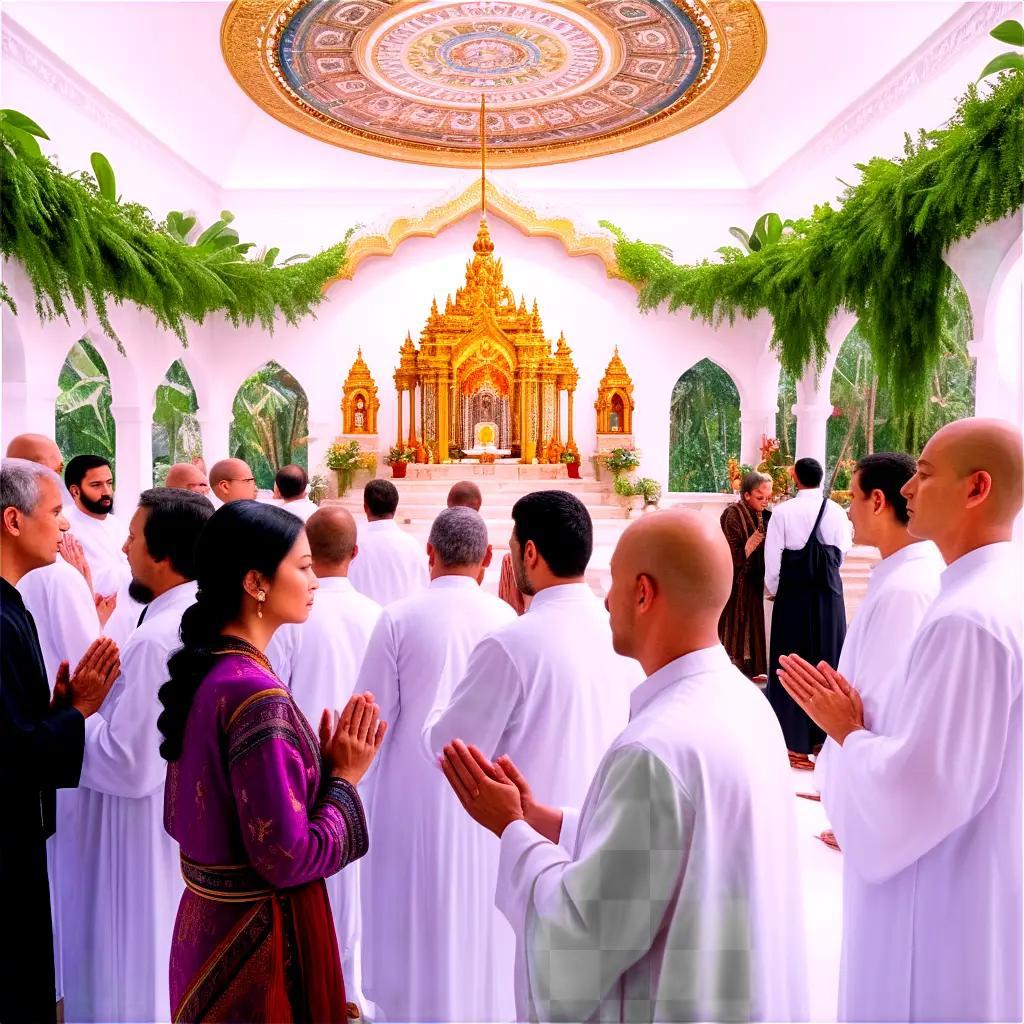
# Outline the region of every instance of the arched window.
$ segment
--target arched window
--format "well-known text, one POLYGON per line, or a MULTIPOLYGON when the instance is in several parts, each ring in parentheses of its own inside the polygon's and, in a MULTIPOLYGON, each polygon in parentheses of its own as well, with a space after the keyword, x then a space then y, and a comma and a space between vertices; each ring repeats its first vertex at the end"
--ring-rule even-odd
POLYGON ((947 314, 943 321, 943 351, 933 376, 926 404, 906 416, 896 417, 888 391, 880 386, 870 348, 858 325, 853 326, 840 348, 830 386, 830 397, 833 409, 827 428, 827 458, 833 488, 848 489, 851 466, 862 456, 878 451, 904 451, 917 455, 929 437, 942 426, 954 420, 974 415, 975 406, 975 359, 968 354, 968 343, 973 330, 967 297, 958 279, 954 277, 950 290, 947 314))
POLYGON ((708 359, 703 359, 680 377, 673 391, 670 408, 669 489, 673 491, 717 492, 729 489, 728 460, 739 457, 740 433, 739 395, 736 386, 727 372, 708 359))
POLYGON ((294 463, 307 469, 308 419, 308 398, 296 378, 274 361, 269 361, 243 382, 234 399, 229 444, 230 456, 244 459, 253 471, 259 488, 271 488, 278 468, 294 463))
POLYGON ((98 455, 107 459, 115 471, 115 423, 111 410, 112 394, 109 374, 104 360, 88 340, 83 339, 72 345, 59 374, 55 421, 55 438, 65 462, 78 455, 87 454, 98 455))
POLYGON ((171 465, 182 462, 189 462, 202 455, 201 431, 197 417, 198 403, 196 393, 188 371, 180 360, 176 360, 169 368, 161 384, 157 387, 152 429, 153 475, 155 486, 162 486, 171 465))

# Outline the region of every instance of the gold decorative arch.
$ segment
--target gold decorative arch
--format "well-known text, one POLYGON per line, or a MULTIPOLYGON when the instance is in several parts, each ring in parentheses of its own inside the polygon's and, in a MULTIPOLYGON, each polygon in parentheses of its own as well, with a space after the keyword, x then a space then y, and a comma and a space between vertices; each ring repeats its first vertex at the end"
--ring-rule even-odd
POLYGON ((342 415, 344 434, 366 433, 372 435, 377 434, 377 416, 380 404, 375 383, 363 358, 360 347, 355 361, 343 386, 342 415))
MULTIPOLYGON (((435 238, 444 230, 481 208, 481 183, 477 179, 457 197, 435 205, 419 216, 397 218, 383 232, 356 236, 348 247, 345 265, 337 276, 324 285, 325 290, 338 280, 351 280, 364 260, 373 256, 389 257, 407 239, 419 237, 435 238)), ((486 183, 486 208, 530 237, 548 237, 560 241, 569 256, 596 256, 604 264, 607 276, 616 279, 622 279, 615 255, 615 242, 609 234, 586 234, 579 231, 570 219, 563 217, 544 217, 502 192, 489 179, 486 183)))

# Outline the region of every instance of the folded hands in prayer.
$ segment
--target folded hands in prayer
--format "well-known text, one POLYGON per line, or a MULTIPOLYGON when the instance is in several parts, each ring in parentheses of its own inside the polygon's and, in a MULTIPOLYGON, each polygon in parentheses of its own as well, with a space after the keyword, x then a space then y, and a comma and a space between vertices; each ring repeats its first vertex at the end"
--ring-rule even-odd
POLYGON ((849 734, 865 727, 863 705, 859 694, 844 677, 822 660, 816 668, 797 654, 780 657, 779 679, 792 697, 811 719, 841 746, 849 734))

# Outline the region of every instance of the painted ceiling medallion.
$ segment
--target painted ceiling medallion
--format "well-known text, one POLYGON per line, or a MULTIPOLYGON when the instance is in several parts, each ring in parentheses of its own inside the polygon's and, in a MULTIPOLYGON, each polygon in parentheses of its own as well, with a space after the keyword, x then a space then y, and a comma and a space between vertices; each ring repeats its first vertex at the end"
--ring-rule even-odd
POLYGON ((766 46, 765 27, 754 0, 577 0, 573 2, 533 2, 410 0, 234 0, 225 16, 221 36, 226 63, 243 89, 275 118, 314 137, 364 153, 429 164, 472 167, 478 162, 481 94, 487 99, 486 132, 492 165, 510 167, 554 163, 620 151, 672 135, 712 116, 740 94, 758 71, 766 46))

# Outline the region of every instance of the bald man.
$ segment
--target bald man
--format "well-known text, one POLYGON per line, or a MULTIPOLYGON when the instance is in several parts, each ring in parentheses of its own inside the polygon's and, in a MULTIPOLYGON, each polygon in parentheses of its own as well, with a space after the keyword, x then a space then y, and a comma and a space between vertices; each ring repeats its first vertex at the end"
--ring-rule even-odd
MULTIPOLYGON (((348 578, 349 567, 358 554, 356 523, 350 513, 339 505, 324 505, 306 521, 306 530, 312 557, 312 568, 319 581, 313 608, 305 623, 284 625, 276 631, 266 651, 278 677, 291 688, 292 694, 309 721, 318 721, 324 709, 342 709, 353 691, 372 634, 382 611, 379 604, 355 590, 348 578)), ((360 864, 354 863, 327 879, 349 1001, 362 1002, 361 959, 360 864)))
POLYGON ((209 482, 213 498, 222 505, 238 500, 257 499, 257 488, 253 472, 245 461, 235 458, 229 458, 216 462, 209 472, 209 482))
POLYGON ((166 476, 164 486, 168 488, 175 488, 186 489, 202 495, 209 495, 210 488, 205 475, 199 467, 191 463, 177 463, 170 467, 166 476))
POLYGON ((732 663, 718 639, 717 624, 731 590, 732 560, 717 523, 681 509, 647 515, 623 534, 611 562, 612 584, 607 600, 616 652, 639 660, 649 677, 632 694, 630 723, 611 745, 597 770, 581 812, 539 805, 515 765, 505 757, 490 766, 480 752, 457 741, 445 748, 442 768, 460 800, 474 818, 500 836, 501 856, 497 903, 516 931, 527 962, 516 969, 521 1020, 806 1020, 807 1008, 804 946, 792 790, 784 741, 771 707, 732 663))
POLYGON ((1021 728, 1022 643, 1021 553, 1011 542, 1014 521, 1022 506, 1022 443, 1020 431, 1007 422, 969 418, 942 428, 925 445, 913 477, 904 486, 911 536, 934 541, 947 564, 938 595, 921 622, 906 661, 899 699, 879 723, 867 717, 857 689, 823 663, 816 668, 797 658, 783 658, 783 684, 837 745, 830 760, 830 817, 848 869, 860 874, 859 898, 844 914, 844 957, 840 999, 844 1017, 853 1020, 1020 1020, 1022 1011, 1021 728))
POLYGON ((447 507, 467 507, 479 512, 482 505, 482 492, 476 484, 470 481, 457 481, 450 489, 447 499, 447 507))

